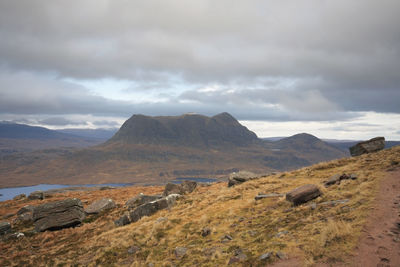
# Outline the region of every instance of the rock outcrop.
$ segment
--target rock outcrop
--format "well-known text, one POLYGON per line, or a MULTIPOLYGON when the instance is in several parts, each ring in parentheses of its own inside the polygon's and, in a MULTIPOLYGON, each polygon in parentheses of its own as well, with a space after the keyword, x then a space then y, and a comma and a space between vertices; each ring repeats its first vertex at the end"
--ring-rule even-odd
POLYGON ((182 195, 184 194, 193 192, 197 186, 197 182, 191 181, 186 181, 186 180, 181 183, 182 184, 178 184, 168 183, 165 187, 165 189, 163 193, 163 196, 167 196, 171 194, 178 194, 182 195))
POLYGON ((385 138, 383 137, 376 137, 367 141, 361 142, 349 148, 351 156, 358 156, 363 154, 375 152, 384 149, 385 145, 385 138))
POLYGON ((316 198, 322 194, 318 186, 312 184, 309 184, 302 186, 295 189, 286 194, 286 200, 287 200, 291 202, 295 205, 299 205, 315 198, 316 198))
POLYGON ((125 214, 117 220, 116 219, 115 223, 117 226, 121 226, 138 221, 140 219, 145 216, 150 216, 156 213, 157 211, 168 208, 173 206, 175 202, 181 195, 177 194, 171 194, 166 197, 150 202, 144 204, 139 206, 135 209, 125 214))
POLYGON ((96 214, 106 210, 115 208, 115 203, 112 199, 108 198, 103 198, 94 202, 85 209, 85 212, 88 214, 96 214))
POLYGON ((81 223, 85 217, 85 213, 81 201, 75 198, 43 204, 34 208, 33 217, 36 231, 57 230, 68 227, 72 227, 77 225, 81 223))
POLYGON ((29 205, 22 207, 17 213, 17 219, 18 221, 23 223, 32 222, 33 220, 33 215, 34 209, 35 207, 31 205, 29 205))
POLYGON ((332 176, 331 176, 328 180, 324 182, 325 187, 328 187, 335 184, 340 184, 341 181, 344 180, 350 179, 353 180, 357 179, 357 175, 353 174, 348 175, 346 174, 336 174, 332 176))
POLYGON ((35 191, 31 193, 28 197, 29 200, 34 200, 39 199, 37 200, 42 200, 46 197, 45 196, 43 191, 35 191))
POLYGON ((9 222, 0 222, 0 235, 3 235, 11 232, 11 226, 9 222))
POLYGON ((146 203, 154 201, 163 197, 160 195, 145 195, 142 193, 140 193, 140 194, 128 200, 125 204, 126 207, 130 210, 135 208, 146 203))
POLYGON ((235 185, 240 184, 249 180, 254 179, 259 177, 255 174, 251 172, 245 171, 238 171, 240 172, 236 172, 232 173, 228 179, 228 187, 234 186, 235 185))

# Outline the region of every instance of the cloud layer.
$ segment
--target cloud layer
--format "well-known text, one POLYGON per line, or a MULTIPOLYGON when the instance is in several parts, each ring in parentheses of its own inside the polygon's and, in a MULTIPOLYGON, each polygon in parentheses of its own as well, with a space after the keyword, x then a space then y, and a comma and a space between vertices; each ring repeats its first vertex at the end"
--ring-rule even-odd
MULTIPOLYGON (((134 113, 173 115, 193 111, 210 115, 226 110, 243 120, 294 121, 334 121, 349 120, 365 112, 400 113, 400 32, 399 1, 391 0, 319 1, 315 0, 295 1, 184 1, 173 0, 125 1, 90 0, 54 1, 5 0, 0 2, 0 114, 28 114, 65 116, 64 123, 71 122, 67 114, 85 114, 127 117, 134 113), (130 85, 122 89, 87 88, 83 82, 104 80, 125 81, 130 85)), ((60 119, 48 123, 61 123, 60 119)))

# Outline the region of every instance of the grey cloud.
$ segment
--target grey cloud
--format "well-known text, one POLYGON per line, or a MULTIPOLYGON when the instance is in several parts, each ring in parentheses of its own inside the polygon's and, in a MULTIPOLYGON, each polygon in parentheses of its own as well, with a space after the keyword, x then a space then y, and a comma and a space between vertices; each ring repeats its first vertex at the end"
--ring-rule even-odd
POLYGON ((116 121, 102 120, 98 121, 93 121, 92 124, 96 126, 107 127, 115 127, 120 126, 120 123, 116 121))
POLYGON ((44 119, 38 121, 39 124, 41 124, 53 126, 57 126, 74 125, 87 125, 87 122, 85 121, 75 121, 67 119, 63 117, 52 117, 44 119))
POLYGON ((180 113, 194 109, 199 112, 231 111, 241 118, 328 120, 354 117, 354 113, 345 114, 345 111, 371 111, 400 113, 400 74, 400 20, 398 13, 400 2, 396 0, 310 1, 295 2, 250 0, 233 2, 229 0, 189 2, 156 0, 142 1, 115 1, 77 0, 68 2, 44 0, 6 0, 0 2, 0 64, 11 73, 25 71, 42 75, 53 72, 57 78, 94 79, 108 77, 131 80, 136 83, 127 91, 152 90, 165 91, 178 82, 189 89, 178 98, 155 104, 142 103, 133 105, 128 102, 111 100, 92 95, 87 90, 58 81, 32 81, 27 77, 18 82, 23 88, 14 92, 3 92, 13 87, 13 74, 3 74, 2 81, 8 86, 1 89, 0 112, 31 113, 78 113, 128 115, 135 112, 146 113, 180 113), (196 86, 203 87, 215 84, 224 88, 220 93, 208 94, 191 89, 196 86), (290 86, 268 84, 271 80, 292 81, 290 86), (196 105, 182 103, 181 100, 194 101, 196 105), (41 91, 45 94, 45 98, 37 96, 41 91))

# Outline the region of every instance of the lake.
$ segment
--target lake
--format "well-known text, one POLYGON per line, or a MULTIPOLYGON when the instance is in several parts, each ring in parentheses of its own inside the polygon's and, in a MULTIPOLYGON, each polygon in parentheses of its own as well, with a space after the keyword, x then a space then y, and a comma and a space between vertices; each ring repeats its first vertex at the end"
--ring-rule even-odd
POLYGON ((16 187, 10 188, 4 188, 0 189, 0 201, 3 201, 11 199, 20 194, 24 194, 27 196, 31 193, 35 191, 47 191, 47 190, 64 188, 73 187, 96 187, 96 186, 100 187, 105 186, 120 187, 133 185, 134 184, 120 183, 114 184, 110 183, 112 184, 93 184, 73 185, 51 184, 41 184, 33 186, 16 187))
MULTIPOLYGON (((20 194, 25 194, 27 197, 31 193, 35 191, 45 191, 53 189, 58 189, 72 187, 98 187, 107 186, 118 187, 131 186, 135 184, 129 183, 111 183, 109 184, 93 184, 73 185, 51 184, 41 184, 33 186, 16 187, 10 188, 4 188, 0 189, 0 201, 3 201, 12 199, 16 196, 20 194)), ((216 182, 216 179, 209 178, 187 177, 180 177, 170 182, 177 184, 179 184, 186 180, 195 181, 201 183, 209 183, 216 182)))

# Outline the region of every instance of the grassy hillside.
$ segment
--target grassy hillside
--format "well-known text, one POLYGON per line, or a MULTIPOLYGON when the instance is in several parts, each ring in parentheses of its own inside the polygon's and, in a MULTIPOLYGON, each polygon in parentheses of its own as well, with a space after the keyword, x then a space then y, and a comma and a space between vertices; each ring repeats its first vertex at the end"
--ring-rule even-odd
MULTIPOLYGON (((330 264, 345 263, 348 256, 355 247, 366 219, 370 212, 379 184, 388 172, 395 170, 400 164, 400 147, 395 147, 377 153, 326 162, 290 172, 286 172, 250 181, 228 189, 226 182, 217 183, 210 186, 200 186, 194 192, 183 197, 169 210, 164 210, 126 226, 116 227, 113 221, 126 211, 123 205, 127 199, 139 193, 153 194, 162 192, 163 187, 134 187, 100 191, 63 193, 42 201, 6 201, 0 205, 0 216, 15 212, 22 206, 71 197, 79 197, 86 206, 93 201, 102 197, 111 197, 118 203, 118 208, 95 217, 88 217, 82 226, 53 232, 35 233, 28 232, 33 226, 18 226, 20 231, 27 233, 25 237, 0 242, 0 265, 21 266, 25 265, 78 266, 82 265, 99 266, 225 266, 236 255, 241 255, 241 260, 232 266, 264 266, 265 262, 259 260, 260 255, 269 252, 274 252, 272 257, 266 262, 272 263, 281 261, 274 254, 279 251, 303 265, 311 265, 318 262, 330 264), (285 193, 296 187, 309 183, 318 185, 323 192, 322 196, 306 204, 294 207, 282 197, 265 199, 256 201, 254 197, 261 192, 266 193, 285 193), (358 175, 356 180, 344 180, 340 184, 325 188, 322 183, 332 175, 344 172, 358 175), (174 251, 177 246, 188 249, 183 257, 177 257, 174 251), (211 229, 209 236, 202 237, 201 230, 206 227, 211 229), (330 201, 349 200, 335 205, 330 201), (226 235, 230 236, 232 240, 227 240, 226 235), (314 207, 310 203, 316 203, 314 207)), ((7 219, 12 221, 14 215, 7 219)))

